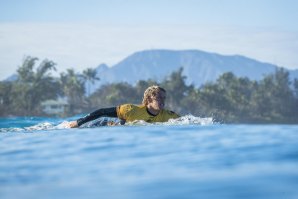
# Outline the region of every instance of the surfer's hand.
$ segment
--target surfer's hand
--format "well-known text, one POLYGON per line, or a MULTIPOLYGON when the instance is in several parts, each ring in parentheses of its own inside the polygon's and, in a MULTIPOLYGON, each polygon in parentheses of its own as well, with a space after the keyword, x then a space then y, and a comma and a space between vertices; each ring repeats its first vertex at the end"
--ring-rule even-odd
POLYGON ((78 126, 78 125, 77 121, 71 121, 67 123, 66 126, 66 127, 71 128, 77 128, 78 126))

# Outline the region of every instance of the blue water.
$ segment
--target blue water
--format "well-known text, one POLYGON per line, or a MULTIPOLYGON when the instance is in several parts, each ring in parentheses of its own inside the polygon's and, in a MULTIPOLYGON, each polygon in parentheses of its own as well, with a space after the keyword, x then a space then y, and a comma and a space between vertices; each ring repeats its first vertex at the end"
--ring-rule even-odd
POLYGON ((64 120, 56 118, 18 118, 0 119, 0 199, 13 198, 111 198, 139 198, 143 199, 160 198, 292 198, 298 198, 298 125, 229 125, 215 124, 211 121, 200 118, 185 117, 184 119, 163 124, 150 125, 145 123, 121 126, 106 126, 94 128, 64 129, 59 124, 64 120))

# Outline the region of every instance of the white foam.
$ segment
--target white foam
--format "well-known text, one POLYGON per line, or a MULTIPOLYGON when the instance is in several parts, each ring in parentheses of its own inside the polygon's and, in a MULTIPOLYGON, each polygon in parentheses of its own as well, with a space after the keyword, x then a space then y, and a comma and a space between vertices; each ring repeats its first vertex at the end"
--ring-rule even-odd
POLYGON ((48 122, 43 122, 45 123, 39 123, 36 125, 35 125, 28 127, 24 127, 24 129, 29 131, 38 130, 42 130, 53 129, 54 125, 52 125, 52 124, 48 122))
POLYGON ((194 116, 190 114, 189 114, 176 119, 171 119, 165 124, 184 125, 209 125, 214 124, 214 121, 212 117, 203 118, 194 116))
POLYGON ((176 119, 171 119, 167 122, 165 122, 149 123, 141 120, 133 121, 135 122, 126 123, 126 125, 138 125, 143 126, 156 125, 156 124, 160 125, 164 125, 168 126, 173 125, 210 125, 214 124, 214 121, 212 117, 203 118, 194 116, 190 114, 178 118, 176 119))
MULTIPOLYGON (((176 119, 171 119, 167 122, 163 122, 163 123, 159 122, 155 123, 150 123, 143 121, 140 120, 132 122, 127 123, 124 125, 131 126, 141 126, 160 125, 164 125, 168 126, 175 125, 210 125, 214 124, 213 118, 210 117, 206 118, 197 117, 192 115, 186 115, 176 119)), ((47 130, 64 129, 69 128, 66 124, 69 122, 65 121, 57 125, 54 125, 48 122, 39 123, 35 125, 27 127, 19 128, 12 127, 10 128, 2 128, 1 127, 0 132, 15 132, 30 131, 43 130, 47 130)), ((105 125, 100 124, 96 126, 92 125, 94 122, 93 120, 93 123, 87 124, 82 127, 85 128, 92 128, 96 127, 105 126, 105 125)), ((115 122, 115 118, 104 118, 108 121, 110 120, 115 122)), ((98 120, 101 121, 101 119, 98 120)))

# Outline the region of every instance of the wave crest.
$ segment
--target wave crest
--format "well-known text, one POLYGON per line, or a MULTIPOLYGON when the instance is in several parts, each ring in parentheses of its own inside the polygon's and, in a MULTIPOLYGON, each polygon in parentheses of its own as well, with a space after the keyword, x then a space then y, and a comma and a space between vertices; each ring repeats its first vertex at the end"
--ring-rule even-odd
MULTIPOLYGON (((161 125, 167 125, 165 126, 176 125, 210 125, 214 124, 214 122, 213 118, 204 118, 198 117, 191 115, 186 115, 176 119, 171 119, 167 122, 162 122, 164 123, 159 122, 155 123, 150 123, 143 121, 136 121, 124 124, 127 126, 131 126, 135 125, 140 126, 161 125)), ((61 119, 58 124, 53 124, 53 122, 49 122, 47 121, 38 123, 34 125, 27 127, 18 127, 0 128, 0 132, 23 132, 45 130, 49 130, 66 129, 66 125, 64 124, 68 121, 65 121, 61 123, 61 119)), ((80 128, 92 128, 106 126, 116 126, 120 125, 120 119, 116 118, 113 118, 103 117, 87 123, 81 126, 80 128)))
POLYGON ((141 125, 145 126, 150 125, 164 125, 168 126, 173 125, 210 125, 214 124, 214 120, 212 117, 208 117, 204 118, 194 116, 190 114, 178 118, 176 119, 171 119, 167 122, 162 122, 150 123, 140 120, 128 123, 125 124, 128 125, 141 125))

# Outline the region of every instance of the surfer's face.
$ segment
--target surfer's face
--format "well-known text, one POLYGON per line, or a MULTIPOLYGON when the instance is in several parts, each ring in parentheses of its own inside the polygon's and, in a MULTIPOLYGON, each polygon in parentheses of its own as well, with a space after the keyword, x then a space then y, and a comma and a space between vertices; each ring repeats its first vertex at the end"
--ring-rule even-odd
POLYGON ((159 92, 158 92, 156 96, 152 96, 151 99, 152 99, 150 105, 151 103, 151 107, 156 110, 161 110, 163 109, 165 105, 166 93, 162 91, 161 91, 159 92))

